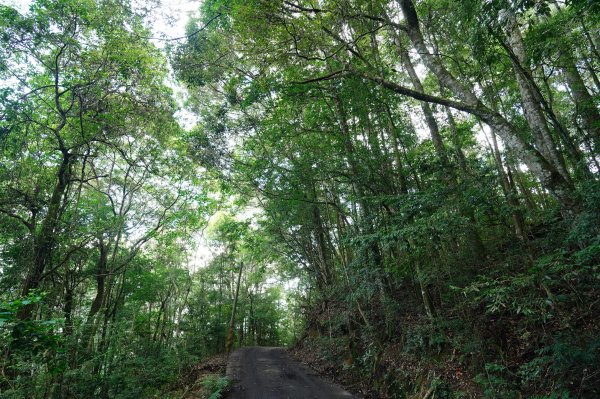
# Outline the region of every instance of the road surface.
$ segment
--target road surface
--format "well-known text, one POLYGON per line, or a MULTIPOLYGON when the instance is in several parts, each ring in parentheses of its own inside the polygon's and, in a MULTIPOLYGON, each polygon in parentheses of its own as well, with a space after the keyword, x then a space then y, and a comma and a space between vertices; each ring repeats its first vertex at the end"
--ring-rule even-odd
POLYGON ((335 385, 319 378, 313 371, 290 360, 286 354, 284 348, 270 347, 245 347, 237 350, 230 355, 227 367, 227 375, 235 381, 234 389, 226 398, 231 399, 356 399, 352 395, 335 385))

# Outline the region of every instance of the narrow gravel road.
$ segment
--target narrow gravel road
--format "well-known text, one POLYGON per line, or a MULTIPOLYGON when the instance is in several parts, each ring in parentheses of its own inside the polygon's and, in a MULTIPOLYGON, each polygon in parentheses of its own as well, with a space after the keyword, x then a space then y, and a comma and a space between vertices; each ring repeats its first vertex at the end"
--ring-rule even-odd
POLYGON ((245 347, 237 350, 230 355, 227 368, 227 375, 235 381, 235 387, 227 399, 334 399, 338 398, 351 399, 356 398, 337 386, 320 379, 314 372, 294 362, 288 358, 283 348, 271 347, 245 347))

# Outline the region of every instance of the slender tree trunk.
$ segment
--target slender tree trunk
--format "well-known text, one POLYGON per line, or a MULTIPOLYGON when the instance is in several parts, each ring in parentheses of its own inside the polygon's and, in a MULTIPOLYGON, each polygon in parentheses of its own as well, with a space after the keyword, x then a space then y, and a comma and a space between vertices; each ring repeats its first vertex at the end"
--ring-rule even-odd
MULTIPOLYGON (((70 180, 72 155, 65 150, 57 174, 57 180, 51 197, 48 206, 48 211, 42 223, 40 231, 34 240, 34 246, 33 263, 24 283, 22 291, 22 296, 27 296, 31 291, 39 287, 44 272, 51 259, 52 252, 55 244, 56 237, 55 237, 61 214, 61 204, 70 180)), ((22 320, 31 318, 33 306, 29 305, 21 308, 17 316, 22 320)))
POLYGON ((92 302, 88 316, 89 319, 92 319, 101 308, 103 303, 105 291, 105 283, 107 275, 107 271, 108 249, 101 237, 98 241, 99 256, 97 264, 96 277, 96 294, 92 302))
POLYGON ((161 324, 161 320, 163 319, 164 315, 166 312, 166 306, 171 294, 170 290, 166 295, 164 299, 161 301, 157 317, 156 319, 154 331, 152 339, 153 342, 156 342, 158 337, 159 337, 159 332, 161 324))
MULTIPOLYGON (((371 206, 366 200, 366 192, 364 186, 363 178, 361 177, 355 155, 355 150, 347 120, 345 110, 339 97, 334 94, 335 109, 340 125, 341 132, 343 136, 344 145, 348 158, 349 165, 354 185, 359 197, 358 201, 360 206, 361 218, 365 225, 367 234, 372 232, 373 226, 372 222, 373 220, 371 206)), ((375 240, 371 240, 367 248, 367 258, 371 260, 376 267, 381 267, 382 261, 379 246, 375 240)))
POLYGON ((586 66, 586 69, 591 78, 594 83, 597 92, 600 92, 600 78, 599 80, 597 73, 596 75, 596 70, 588 58, 584 56, 585 57, 582 57, 584 62, 586 66))
POLYGON ((243 262, 241 262, 238 273, 237 282, 236 286, 234 299, 232 307, 232 312, 229 325, 229 328, 226 340, 226 352, 228 356, 232 350, 234 337, 235 317, 237 308, 239 292, 243 267, 243 262))
MULTIPOLYGON (((538 149, 553 165, 566 181, 570 180, 570 176, 565 166, 564 160, 556 148, 555 143, 547 123, 545 115, 538 98, 542 95, 536 88, 530 78, 532 73, 528 68, 527 56, 523 42, 519 26, 515 16, 512 13, 509 18, 508 30, 507 34, 510 48, 508 50, 514 52, 514 57, 510 57, 513 67, 518 85, 524 111, 525 117, 531 129, 536 144, 538 149)), ((573 143, 567 143, 570 147, 573 143)))
POLYGON ((594 100, 588 91, 572 56, 567 49, 562 52, 562 61, 564 65, 563 72, 565 79, 574 98, 576 113, 580 116, 583 127, 594 142, 596 150, 600 153, 600 114, 594 102, 594 100))
MULTIPOLYGON (((458 186, 457 176, 450 163, 444 143, 440 133, 438 124, 429 104, 426 102, 421 102, 422 109, 424 113, 428 128, 434 147, 436 154, 441 162, 444 173, 444 178, 452 191, 455 191, 458 186)), ((484 256, 485 252, 485 248, 475 226, 475 215, 472 207, 459 206, 459 212, 470 220, 470 224, 467 228, 470 243, 477 257, 484 256)), ((398 38, 396 38, 396 43, 403 65, 407 72, 411 80, 413 87, 416 91, 423 92, 423 87, 419 78, 416 73, 408 54, 406 50, 402 48, 398 38)))
MULTIPOLYGON (((430 135, 432 141, 437 154, 444 168, 449 168, 449 162, 443 141, 439 131, 439 127, 429 103, 425 102, 420 102, 420 103, 430 135)), ((396 46, 400 55, 402 64, 409 76, 414 89, 420 92, 424 92, 423 87, 410 59, 408 53, 401 45, 398 38, 396 38, 396 46)))
POLYGON ((446 106, 445 109, 450 129, 455 153, 460 167, 464 173, 468 171, 467 165, 466 158, 464 154, 458 133, 456 123, 453 115, 449 107, 446 106))
POLYGON ((581 14, 579 17, 580 19, 582 30, 589 43, 591 52, 595 57, 596 59, 600 61, 600 53, 599 49, 600 43, 600 39, 597 33, 588 29, 585 23, 584 17, 581 14))
POLYGON ((512 219, 515 235, 521 240, 525 239, 524 219, 520 211, 520 205, 515 192, 513 191, 503 165, 502 159, 494 132, 491 132, 491 136, 493 147, 492 149, 499 176, 505 197, 512 210, 511 220, 512 219))
POLYGON ((387 126, 388 135, 392 141, 392 151, 394 155, 394 159, 396 164, 396 171, 398 178, 398 182, 399 192, 402 194, 408 194, 408 187, 400 148, 400 144, 397 135, 397 133, 389 106, 385 103, 385 111, 387 126))
POLYGON ((63 312, 65 319, 65 329, 64 334, 67 338, 73 334, 73 322, 72 318, 74 294, 73 289, 74 288, 70 286, 70 282, 68 280, 68 276, 65 276, 65 281, 66 279, 65 285, 64 308, 63 312))
POLYGON ((535 212, 538 208, 531 191, 526 185, 523 179, 522 173, 518 170, 514 170, 510 162, 507 162, 507 167, 508 175, 511 176, 514 181, 521 192, 525 201, 526 206, 529 212, 535 212))
MULTIPOLYGON (((545 159, 543 155, 524 140, 516 128, 509 123, 504 117, 485 106, 473 93, 450 74, 437 57, 430 53, 425 43, 420 30, 418 19, 412 0, 398 0, 404 14, 408 36, 428 69, 434 73, 442 85, 446 87, 464 103, 452 104, 456 108, 477 116, 494 130, 511 149, 517 157, 525 163, 532 172, 539 178, 542 183, 558 200, 567 214, 571 214, 579 209, 580 205, 574 195, 574 187, 569 179, 565 179, 549 160, 545 159)), ((407 94, 424 101, 440 101, 432 97, 411 92, 402 87, 381 79, 360 75, 368 78, 400 94, 407 94)))

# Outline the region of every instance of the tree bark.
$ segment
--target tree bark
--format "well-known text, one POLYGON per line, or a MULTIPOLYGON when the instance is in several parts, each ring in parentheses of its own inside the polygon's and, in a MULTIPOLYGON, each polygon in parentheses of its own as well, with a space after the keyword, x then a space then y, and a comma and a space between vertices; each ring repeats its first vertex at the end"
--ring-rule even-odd
MULTIPOLYGON (((359 197, 358 201, 360 206, 361 217, 365 224, 367 233, 371 233, 373 229, 372 221, 373 221, 371 208, 365 200, 366 194, 363 181, 360 175, 357 163, 355 157, 355 152, 350 130, 348 125, 346 112, 339 97, 334 94, 335 110, 340 126, 341 132, 343 136, 344 147, 348 157, 348 161, 354 185, 359 197)), ((372 260, 375 267, 380 267, 382 263, 381 255, 378 244, 375 240, 371 240, 367 247, 367 258, 372 260)))
MULTIPOLYGON (((57 180, 51 197, 48 206, 48 211, 42 223, 40 231, 34 240, 34 246, 33 263, 25 280, 21 294, 24 298, 33 290, 39 287, 44 272, 51 259, 52 252, 55 244, 56 237, 55 237, 61 214, 61 204, 70 180, 72 156, 67 150, 62 151, 62 160, 57 173, 57 180)), ((26 305, 18 313, 17 317, 22 320, 31 318, 32 309, 32 305, 26 305)))
POLYGON ((430 71, 434 73, 442 85, 452 91, 461 101, 455 101, 433 96, 414 90, 409 89, 377 76, 373 76, 354 70, 352 73, 379 84, 399 94, 407 95, 419 100, 441 104, 469 113, 478 117, 495 131, 520 160, 524 162, 543 184, 559 201, 565 213, 571 214, 579 209, 580 205, 574 196, 574 187, 570 180, 565 179, 551 163, 537 150, 523 139, 517 130, 503 116, 487 107, 468 89, 450 74, 436 57, 429 52, 422 36, 413 2, 409 0, 398 0, 404 14, 406 23, 406 30, 413 45, 420 54, 421 58, 430 71))
POLYGON ((108 249, 105 244, 101 237, 98 242, 99 258, 97 263, 96 278, 96 295, 93 300, 90 309, 88 316, 89 319, 93 318, 101 308, 104 299, 105 289, 105 283, 107 272, 108 249))
MULTIPOLYGON (((439 127, 429 103, 425 102, 420 102, 422 111, 423 111, 430 135, 432 141, 437 154, 441 162, 444 167, 449 167, 449 163, 443 141, 439 131, 439 127)), ((423 87, 410 59, 408 53, 401 45, 398 38, 396 38, 396 44, 401 60, 403 66, 410 78, 411 83, 415 91, 424 92, 423 87)))
MULTIPOLYGON (((444 143, 440 133, 438 123, 428 102, 421 102, 422 109, 424 113, 430 136, 434 145, 435 152, 441 163, 444 174, 444 178, 452 191, 456 191, 458 184, 457 176, 450 163, 444 143)), ((475 214, 472 207, 459 206, 459 211, 462 215, 467 217, 471 223, 467 227, 467 234, 472 247, 475 251, 477 257, 485 255, 485 248, 475 226, 475 214)), ((402 61, 403 66, 406 70, 410 78, 413 87, 416 91, 423 92, 423 87, 410 59, 408 53, 402 46, 396 35, 396 45, 402 61)))
MULTIPOLYGON (((326 243, 325 234, 325 230, 323 226, 320 210, 317 204, 313 203, 311 206, 311 213, 315 237, 316 239, 320 273, 320 277, 324 286, 328 286, 331 282, 330 261, 330 254, 326 243)), ((313 195, 316 200, 316 192, 313 186, 313 195)))
POLYGON ((572 56, 568 50, 562 51, 563 68, 563 72, 566 81, 575 101, 575 107, 576 113, 580 116, 582 125, 594 143, 595 150, 600 153, 600 114, 594 102, 594 100, 588 91, 572 56))
POLYGON ((466 158, 462 149, 461 143, 458 134, 456 123, 451 111, 449 107, 445 106, 445 109, 452 138, 454 150, 460 167, 464 173, 468 171, 466 158))
POLYGON ((532 72, 527 68, 528 60, 519 26, 515 16, 511 13, 508 18, 507 32, 509 49, 508 50, 513 52, 514 57, 510 57, 512 63, 522 102, 524 114, 533 134, 535 143, 539 151, 543 154, 546 159, 550 161, 557 170, 566 180, 570 180, 570 176, 565 166, 565 162, 561 155, 557 150, 553 137, 548 127, 546 118, 538 99, 542 94, 533 87, 533 83, 529 78, 532 72))
POLYGON ((242 273, 243 269, 243 262, 241 262, 240 267, 238 273, 236 288, 234 299, 232 307, 232 312, 230 320, 228 332, 226 340, 226 351, 227 355, 229 355, 233 346, 234 332, 235 322, 235 318, 237 307, 240 286, 242 273))
POLYGON ((397 170, 399 191, 402 194, 408 194, 408 186, 406 177, 405 173, 404 162, 402 161, 402 157, 400 149, 400 144, 397 135, 397 130, 392 117, 391 111, 388 105, 389 104, 385 104, 385 112, 386 118, 388 135, 392 141, 392 152, 393 152, 397 170))
POLYGON ((492 147, 493 154, 497 168, 505 197, 512 209, 512 214, 511 216, 516 236, 521 240, 525 239, 525 235, 524 220, 521 212, 520 211, 520 205, 515 193, 512 188, 504 168, 496 137, 493 131, 491 133, 493 148, 492 147))

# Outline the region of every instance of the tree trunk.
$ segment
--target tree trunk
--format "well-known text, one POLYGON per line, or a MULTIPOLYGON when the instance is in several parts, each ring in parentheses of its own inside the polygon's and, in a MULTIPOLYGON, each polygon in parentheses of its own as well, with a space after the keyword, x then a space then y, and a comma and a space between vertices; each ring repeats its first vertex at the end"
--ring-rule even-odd
POLYGON ((229 325, 229 328, 226 340, 226 351, 227 355, 229 355, 233 346, 234 332, 235 322, 235 318, 237 307, 240 286, 243 267, 243 262, 241 262, 240 267, 238 273, 236 288, 232 309, 232 312, 229 325))
MULTIPOLYGON (((373 220, 371 207, 365 200, 366 194, 363 181, 360 175, 355 156, 355 152, 350 130, 347 121, 345 110, 339 97, 334 94, 335 109, 338 119, 343 137, 344 145, 348 158, 349 165, 354 185, 359 197, 358 201, 360 206, 361 219, 366 227, 366 234, 372 233, 373 226, 372 222, 373 220)), ((368 244, 366 249, 367 253, 367 259, 371 260, 375 267, 381 267, 382 261, 379 246, 375 240, 371 240, 368 244)))
POLYGON ((491 133, 492 142, 493 146, 492 150, 504 195, 512 210, 512 214, 511 216, 515 233, 518 238, 522 240, 525 238, 524 220, 520 210, 520 205, 515 193, 512 188, 504 168, 496 137, 493 131, 491 133))
MULTIPOLYGON (((449 163, 444 144, 439 131, 439 127, 429 103, 425 102, 420 102, 422 111, 423 111, 430 135, 432 141, 437 155, 439 158, 444 168, 449 168, 449 163)), ((424 92, 423 87, 410 59, 407 51, 401 45, 398 38, 396 38, 396 45, 404 68, 410 77, 411 83, 414 89, 420 92, 424 92)))
MULTIPOLYGON (((327 286, 331 283, 330 260, 329 252, 326 244, 325 235, 325 231, 323 227, 322 220, 319 208, 317 204, 311 204, 311 213, 314 231, 317 247, 319 268, 320 270, 319 277, 322 281, 323 287, 327 286)), ((313 194, 316 200, 316 193, 313 186, 313 194)))
POLYGON ((99 258, 97 263, 96 280, 96 295, 93 300, 90 309, 88 316, 88 320, 94 317, 96 313, 100 310, 104 299, 105 289, 105 283, 107 272, 108 249, 105 244, 101 237, 98 242, 99 258))
MULTIPOLYGON (((444 173, 443 177, 452 191, 456 191, 458 184, 457 176, 450 163, 443 140, 440 134, 438 124, 431 108, 427 102, 421 102, 422 109, 424 113, 431 139, 434 145, 435 152, 441 163, 444 173)), ((461 214, 469 219, 471 223, 467 227, 467 233, 470 243, 475 251, 475 255, 479 257, 485 255, 485 248, 475 226, 475 214, 472 207, 460 206, 458 210, 461 214)), ((403 65, 409 76, 413 86, 416 91, 423 92, 423 87, 419 78, 416 73, 412 63, 406 50, 402 48, 398 38, 396 38, 396 43, 403 65)))
MULTIPOLYGON (((507 27, 507 34, 510 48, 507 50, 513 52, 514 57, 510 57, 512 63, 522 102, 525 117, 531 129, 535 143, 538 149, 546 159, 550 161, 556 169, 566 180, 570 180, 570 175, 566 169, 564 160, 561 155, 557 150, 553 137, 548 127, 546 118, 544 112, 538 99, 542 95, 536 89, 530 78, 531 72, 528 68, 527 55, 524 46, 519 26, 515 16, 512 13, 509 17, 509 23, 507 27)), ((565 145, 570 146, 571 142, 565 145)))
POLYGON ((594 100, 588 91, 572 56, 567 49, 561 53, 564 66, 563 69, 563 74, 575 101, 575 107, 576 113, 580 116, 582 125, 594 143, 595 150, 600 153, 600 114, 594 102, 594 100))
POLYGON ((453 144, 454 149, 459 165, 463 172, 468 172, 466 158, 463 152, 462 148, 458 134, 456 123, 453 115, 449 107, 445 106, 445 109, 451 133, 453 144))
POLYGON ((396 164, 396 172, 398 176, 398 182, 399 192, 402 194, 408 194, 408 189, 407 182, 404 169, 404 164, 402 160, 402 156, 400 152, 400 144, 397 135, 396 129, 389 106, 385 103, 385 112, 387 124, 386 123, 388 135, 392 141, 392 151, 394 155, 394 159, 396 164))
MULTIPOLYGON (((33 263, 24 283, 21 296, 25 297, 33 290, 39 287, 44 272, 51 259, 52 252, 55 244, 55 237, 61 214, 61 205, 63 197, 67 189, 70 179, 72 155, 66 151, 63 151, 63 157, 57 173, 57 180, 48 207, 48 212, 42 223, 40 231, 34 240, 34 246, 33 263)), ((17 316, 21 320, 30 319, 33 308, 31 304, 20 309, 17 316)))
POLYGON ((544 186, 557 198, 565 212, 570 214, 579 209, 580 205, 574 197, 574 187, 569 179, 565 179, 552 164, 537 150, 523 139, 516 128, 498 113, 488 108, 468 89, 452 76, 435 56, 429 52, 421 33, 417 16, 412 0, 398 0, 405 17, 407 32, 412 43, 419 53, 426 66, 436 75, 442 85, 450 90, 464 102, 458 103, 451 101, 442 101, 438 98, 409 90, 380 78, 366 77, 398 93, 411 96, 422 101, 437 102, 443 105, 448 105, 479 117, 495 131, 520 160, 524 162, 528 167, 540 180, 544 186))

